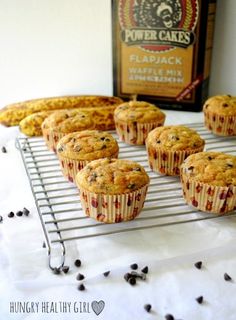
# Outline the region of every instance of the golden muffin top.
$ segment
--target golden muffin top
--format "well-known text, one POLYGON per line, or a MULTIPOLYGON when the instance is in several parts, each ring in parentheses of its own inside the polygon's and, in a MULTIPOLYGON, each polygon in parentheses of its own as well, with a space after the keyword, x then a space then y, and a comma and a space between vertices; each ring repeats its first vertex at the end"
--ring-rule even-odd
POLYGON ((231 155, 219 152, 201 152, 188 156, 181 166, 181 174, 186 176, 191 180, 200 182, 215 186, 236 186, 236 157, 231 155))
POLYGON ((152 130, 148 135, 146 142, 147 145, 159 149, 164 149, 176 151, 186 150, 199 148, 204 146, 205 142, 196 131, 185 126, 179 125, 175 126, 166 126, 158 127, 152 130))
POLYGON ((227 95, 218 95, 210 98, 204 103, 203 110, 204 112, 208 112, 215 113, 220 115, 231 116, 236 116, 236 98, 235 96, 227 95))
POLYGON ((144 168, 139 164, 133 161, 120 159, 110 159, 106 158, 92 161, 88 164, 77 174, 76 179, 76 183, 78 187, 81 187, 91 192, 107 194, 120 194, 129 193, 139 189, 145 185, 149 184, 149 177, 146 172, 144 168))
POLYGON ((157 107, 153 104, 147 102, 141 101, 130 101, 122 104, 117 107, 116 107, 114 115, 116 119, 120 121, 129 122, 137 122, 142 123, 153 122, 166 119, 165 118, 165 114, 157 107))
POLYGON ((107 132, 100 131, 96 130, 85 130, 83 131, 70 133, 65 136, 59 140, 57 147, 57 153, 64 157, 76 160, 92 160, 101 158, 112 157, 116 157, 119 151, 118 143, 112 135, 107 132))

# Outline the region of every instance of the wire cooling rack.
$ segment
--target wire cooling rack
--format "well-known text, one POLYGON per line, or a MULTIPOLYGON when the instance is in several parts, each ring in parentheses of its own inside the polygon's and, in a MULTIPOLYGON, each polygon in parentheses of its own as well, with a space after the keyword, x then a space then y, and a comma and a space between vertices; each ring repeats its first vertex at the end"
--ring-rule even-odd
MULTIPOLYGON (((145 169, 150 177, 150 183, 144 207, 140 215, 133 221, 111 224, 100 223, 86 216, 81 207, 78 191, 75 185, 65 179, 62 174, 57 157, 54 153, 48 150, 42 138, 32 138, 22 137, 17 139, 16 143, 20 151, 33 194, 47 244, 49 259, 49 267, 53 269, 52 257, 59 254, 60 260, 59 267, 63 266, 65 261, 66 251, 65 242, 78 239, 82 239, 140 230, 180 224, 204 220, 224 218, 227 216, 231 217, 236 215, 236 211, 226 215, 222 216, 206 213, 202 213, 185 204, 182 193, 180 182, 178 177, 163 176, 151 171, 148 165, 146 151, 144 146, 132 146, 119 141, 115 132, 111 132, 118 141, 120 149, 119 159, 130 159, 140 163, 145 169)), ((215 136, 206 130, 202 124, 194 123, 187 126, 194 129, 206 140, 206 151, 219 151, 236 155, 236 137, 221 137, 215 136)))

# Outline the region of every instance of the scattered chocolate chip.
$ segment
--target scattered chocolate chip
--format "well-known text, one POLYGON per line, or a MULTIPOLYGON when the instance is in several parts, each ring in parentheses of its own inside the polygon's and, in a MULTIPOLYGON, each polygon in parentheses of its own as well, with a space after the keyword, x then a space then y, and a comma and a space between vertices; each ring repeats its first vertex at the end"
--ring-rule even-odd
POLYGON ((151 304, 146 304, 145 303, 144 308, 147 312, 150 312, 152 307, 151 304))
POLYGON ((60 272, 60 268, 56 267, 54 267, 52 271, 53 271, 54 274, 60 274, 61 270, 60 272))
POLYGON ((59 152, 60 153, 64 151, 64 150, 63 146, 61 146, 57 148, 57 152, 59 152))
POLYGON ((132 264, 131 263, 130 268, 133 270, 137 270, 138 268, 138 264, 136 263, 132 264))
POLYGON ((140 167, 135 167, 137 168, 133 168, 133 171, 139 171, 137 172, 141 171, 141 168, 140 167))
POLYGON ((159 144, 162 142, 159 140, 157 140, 156 143, 159 144))
POLYGON ((203 300, 203 296, 200 296, 196 298, 196 301, 200 304, 202 304, 203 300))
POLYGON ((85 288, 84 284, 80 284, 78 287, 79 292, 80 291, 84 291, 85 289, 85 288))
POLYGON ((146 266, 140 271, 143 272, 145 274, 149 273, 148 272, 148 266, 146 266))
POLYGON ((209 106, 209 104, 206 104, 205 107, 206 110, 209 106))
POLYGON ((3 154, 4 153, 7 153, 6 147, 4 145, 1 150, 3 154))
POLYGON ((0 222, 4 221, 3 220, 3 217, 1 215, 0 217, 0 222))
POLYGON ((174 319, 173 315, 169 314, 166 314, 165 317, 166 320, 174 320, 174 319))
POLYGON ((79 282, 80 281, 84 279, 85 277, 83 274, 79 273, 76 278, 79 282))
POLYGON ((104 277, 108 277, 110 273, 110 271, 107 271, 103 273, 104 277))
POLYGON ((102 145, 101 150, 108 148, 107 147, 104 143, 104 145, 102 145))
POLYGON ((209 155, 207 159, 209 160, 211 160, 214 159, 210 156, 209 155))
POLYGON ((127 280, 131 279, 129 278, 133 276, 129 273, 125 273, 124 278, 127 282, 129 281, 127 280))
POLYGON ((76 259, 74 263, 76 267, 80 267, 81 265, 81 260, 80 259, 76 259))
POLYGON ((16 214, 16 216, 22 216, 23 214, 23 212, 21 211, 17 211, 16 214))
POLYGON ((42 247, 45 248, 46 248, 46 244, 47 243, 43 242, 42 247))
POLYGON ((233 164, 227 164, 228 169, 229 168, 232 168, 233 166, 233 164))
POLYGON ((232 279, 226 272, 224 275, 224 280, 227 281, 231 281, 232 279))
POLYGON ((146 280, 146 274, 142 273, 139 273, 135 271, 131 271, 131 276, 137 278, 139 278, 143 280, 146 280))
POLYGON ((30 212, 27 208, 24 207, 22 211, 25 216, 28 216, 30 212))
POLYGON ((131 276, 128 280, 128 283, 133 286, 134 285, 136 284, 136 278, 131 276))
POLYGON ((70 268, 69 266, 64 266, 63 265, 62 270, 65 274, 67 274, 70 268))
POLYGON ((223 103, 222 107, 223 106, 224 107, 228 107, 229 105, 227 103, 223 103))
POLYGON ((195 166, 190 166, 188 169, 188 171, 193 171, 194 167, 195 166))
POLYGON ((95 172, 92 172, 90 176, 88 177, 88 181, 91 182, 96 181, 97 175, 95 172))
POLYGON ((202 267, 202 261, 199 261, 194 264, 194 265, 197 269, 201 269, 202 267))
POLYGON ((9 219, 10 218, 14 217, 14 212, 11 211, 8 215, 9 219))

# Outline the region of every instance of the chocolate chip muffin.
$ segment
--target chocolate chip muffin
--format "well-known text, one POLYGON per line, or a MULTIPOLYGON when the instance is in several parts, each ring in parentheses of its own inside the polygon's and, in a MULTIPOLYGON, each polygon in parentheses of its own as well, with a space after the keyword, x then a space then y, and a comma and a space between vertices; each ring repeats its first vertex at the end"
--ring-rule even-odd
POLYGON ((171 175, 179 175, 180 171, 180 166, 186 157, 193 153, 203 151, 205 143, 204 141, 196 131, 185 126, 179 125, 177 126, 165 126, 156 128, 149 133, 146 142, 146 146, 150 168, 154 171, 156 171, 162 174, 171 175))
POLYGON ((63 174, 69 181, 74 182, 76 174, 88 163, 93 160, 107 157, 114 158, 118 158, 119 149, 118 144, 114 137, 110 133, 96 130, 83 130, 85 131, 75 132, 66 135, 60 139, 57 145, 57 153, 60 163, 63 174))
POLYGON ((229 136, 236 135, 236 97, 229 95, 217 95, 219 96, 214 96, 208 99, 205 103, 203 107, 205 126, 216 135, 229 136))
POLYGON ((180 173, 183 191, 183 195, 187 203, 195 207, 199 210, 209 212, 220 214, 224 214, 236 209, 236 157, 231 155, 218 152, 202 152, 191 155, 185 160, 181 166, 181 173, 180 173))
POLYGON ((80 197, 83 210, 89 216, 99 221, 107 223, 112 223, 126 221, 134 219, 140 212, 143 207, 149 182, 149 178, 143 167, 139 164, 133 161, 117 159, 109 159, 108 158, 95 160, 86 165, 76 176, 76 183, 80 191, 80 197))
POLYGON ((164 124, 165 119, 165 115, 159 108, 154 105, 147 102, 141 101, 132 101, 121 104, 115 110, 114 117, 116 128, 117 133, 121 139, 127 143, 140 145, 145 144, 145 140, 149 132, 153 129, 164 124))

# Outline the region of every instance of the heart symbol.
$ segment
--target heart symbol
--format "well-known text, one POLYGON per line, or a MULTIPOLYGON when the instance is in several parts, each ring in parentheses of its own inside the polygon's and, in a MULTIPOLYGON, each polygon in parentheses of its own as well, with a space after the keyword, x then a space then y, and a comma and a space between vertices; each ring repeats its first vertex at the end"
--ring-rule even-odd
POLYGON ((98 301, 94 301, 91 303, 92 309, 96 315, 99 315, 103 310, 105 306, 105 302, 102 300, 101 299, 98 303, 98 301))

